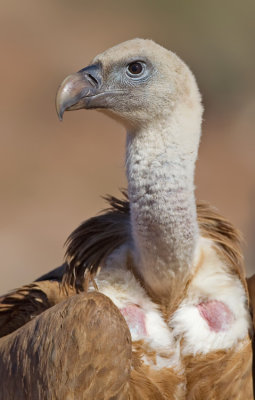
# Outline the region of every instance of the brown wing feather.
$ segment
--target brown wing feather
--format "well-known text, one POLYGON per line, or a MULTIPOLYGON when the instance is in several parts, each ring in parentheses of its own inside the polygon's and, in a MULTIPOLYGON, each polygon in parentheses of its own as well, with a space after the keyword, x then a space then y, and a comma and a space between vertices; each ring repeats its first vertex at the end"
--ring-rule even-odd
POLYGON ((203 399, 210 400, 253 400, 252 370, 252 353, 251 342, 248 337, 238 349, 235 347, 226 351, 218 351, 212 352, 206 355, 198 355, 195 357, 188 357, 184 360, 186 365, 187 389, 189 394, 188 398, 191 400, 203 399))
MULTIPOLYGON (((55 281, 44 281, 40 282, 36 282, 22 287, 0 298, 0 338, 14 331, 47 309, 58 303, 67 297, 66 292, 62 291, 59 282, 55 281)), ((70 286, 68 294, 74 294, 74 290, 70 286)))
POLYGON ((0 399, 24 400, 65 399, 84 399, 88 400, 103 399, 127 399, 128 381, 130 375, 132 352, 130 332, 124 318, 110 299, 100 293, 96 292, 72 296, 46 311, 20 329, 5 337, 0 339, 0 374, 1 378, 0 393, 0 399))
POLYGON ((255 393, 255 338, 254 334, 255 328, 255 273, 254 275, 247 279, 248 288, 249 292, 250 306, 251 313, 253 321, 253 345, 253 367, 254 387, 254 395, 255 393))
POLYGON ((253 317, 253 321, 254 329, 255 329, 255 294, 255 273, 254 275, 247 279, 248 288, 249 292, 250 303, 251 311, 253 317))

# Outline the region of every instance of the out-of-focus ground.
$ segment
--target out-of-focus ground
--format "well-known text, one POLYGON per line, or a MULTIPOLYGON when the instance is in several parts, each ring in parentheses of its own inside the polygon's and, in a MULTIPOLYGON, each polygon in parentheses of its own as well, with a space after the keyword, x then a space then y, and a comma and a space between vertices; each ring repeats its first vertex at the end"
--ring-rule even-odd
POLYGON ((7 0, 1 2, 0 27, 0 46, 1 50, 0 71, 1 88, 0 103, 0 191, 0 243, 1 265, 0 294, 28 282, 61 263, 64 255, 63 245, 69 233, 83 220, 95 214, 106 205, 100 197, 106 193, 118 194, 118 188, 125 187, 124 162, 125 132, 119 125, 97 112, 86 112, 66 113, 63 124, 59 122, 55 112, 54 99, 57 86, 67 74, 82 68, 98 53, 121 41, 135 37, 152 38, 181 56, 189 65, 196 75, 204 100, 205 108, 203 134, 196 174, 197 197, 208 201, 214 205, 244 233, 246 244, 244 248, 248 274, 255 272, 255 162, 254 158, 255 142, 255 78, 254 26, 255 4, 253 0, 199 1, 170 0, 146 1, 119 1, 43 0, 7 0))

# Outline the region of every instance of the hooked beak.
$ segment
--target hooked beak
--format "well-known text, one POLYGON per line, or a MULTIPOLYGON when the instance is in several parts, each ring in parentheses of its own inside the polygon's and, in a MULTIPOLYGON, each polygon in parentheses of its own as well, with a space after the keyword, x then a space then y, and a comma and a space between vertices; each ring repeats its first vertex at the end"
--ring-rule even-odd
POLYGON ((76 110, 83 108, 87 109, 92 108, 104 107, 104 103, 103 98, 96 104, 94 104, 93 99, 101 93, 102 79, 101 67, 98 63, 87 67, 83 69, 76 73, 70 75, 65 78, 61 84, 57 92, 56 99, 56 108, 59 119, 62 120, 65 111, 76 110))

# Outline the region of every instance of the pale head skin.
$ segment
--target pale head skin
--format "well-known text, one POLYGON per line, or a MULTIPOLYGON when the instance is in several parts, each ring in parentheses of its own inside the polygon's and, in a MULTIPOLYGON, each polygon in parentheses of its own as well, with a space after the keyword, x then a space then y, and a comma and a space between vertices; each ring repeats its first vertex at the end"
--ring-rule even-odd
POLYGON ((200 103, 200 95, 193 75, 190 70, 184 62, 172 52, 164 48, 151 40, 137 39, 133 39, 115 46, 98 55, 93 59, 92 64, 100 63, 103 68, 103 81, 107 82, 105 88, 107 90, 117 89, 124 92, 124 98, 122 94, 116 94, 107 103, 108 110, 118 114, 125 124, 131 124, 135 129, 141 125, 146 125, 166 111, 171 112, 178 102, 184 102, 190 107, 197 107, 200 103), (145 65, 145 70, 143 75, 137 79, 129 77, 126 72, 128 64, 134 61, 144 61, 145 65))
MULTIPOLYGON (((100 65, 100 73, 102 81, 102 85, 99 92, 102 93, 108 92, 109 96, 104 96, 104 101, 102 105, 99 97, 92 107, 99 109, 103 108, 106 113, 111 114, 112 112, 122 119, 124 124, 133 126, 136 130, 141 124, 145 125, 162 114, 167 112, 171 112, 178 103, 183 103, 192 108, 197 108, 202 112, 200 95, 193 74, 184 62, 172 52, 164 48, 151 40, 139 39, 133 39, 117 45, 96 56, 89 65, 100 65), (143 62, 144 70, 140 76, 131 76, 127 74, 127 69, 129 64, 135 61, 139 61, 143 62)), ((74 109, 83 108, 92 108, 82 104, 74 109)), ((74 74, 69 77, 77 75, 74 74)))

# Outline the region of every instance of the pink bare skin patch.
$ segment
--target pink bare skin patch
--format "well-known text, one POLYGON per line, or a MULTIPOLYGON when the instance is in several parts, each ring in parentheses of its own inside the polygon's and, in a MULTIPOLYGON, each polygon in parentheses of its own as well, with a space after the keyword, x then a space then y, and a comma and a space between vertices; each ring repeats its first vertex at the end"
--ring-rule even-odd
POLYGON ((225 331, 228 330, 231 324, 234 320, 234 316, 230 309, 223 302, 215 300, 210 300, 212 301, 203 302, 197 305, 197 307, 201 316, 207 323, 210 329, 215 332, 225 331))
POLYGON ((130 304, 130 305, 120 309, 120 311, 124 317, 129 327, 130 331, 133 336, 147 336, 146 324, 145 323, 145 315, 142 309, 138 306, 134 304, 130 304))

